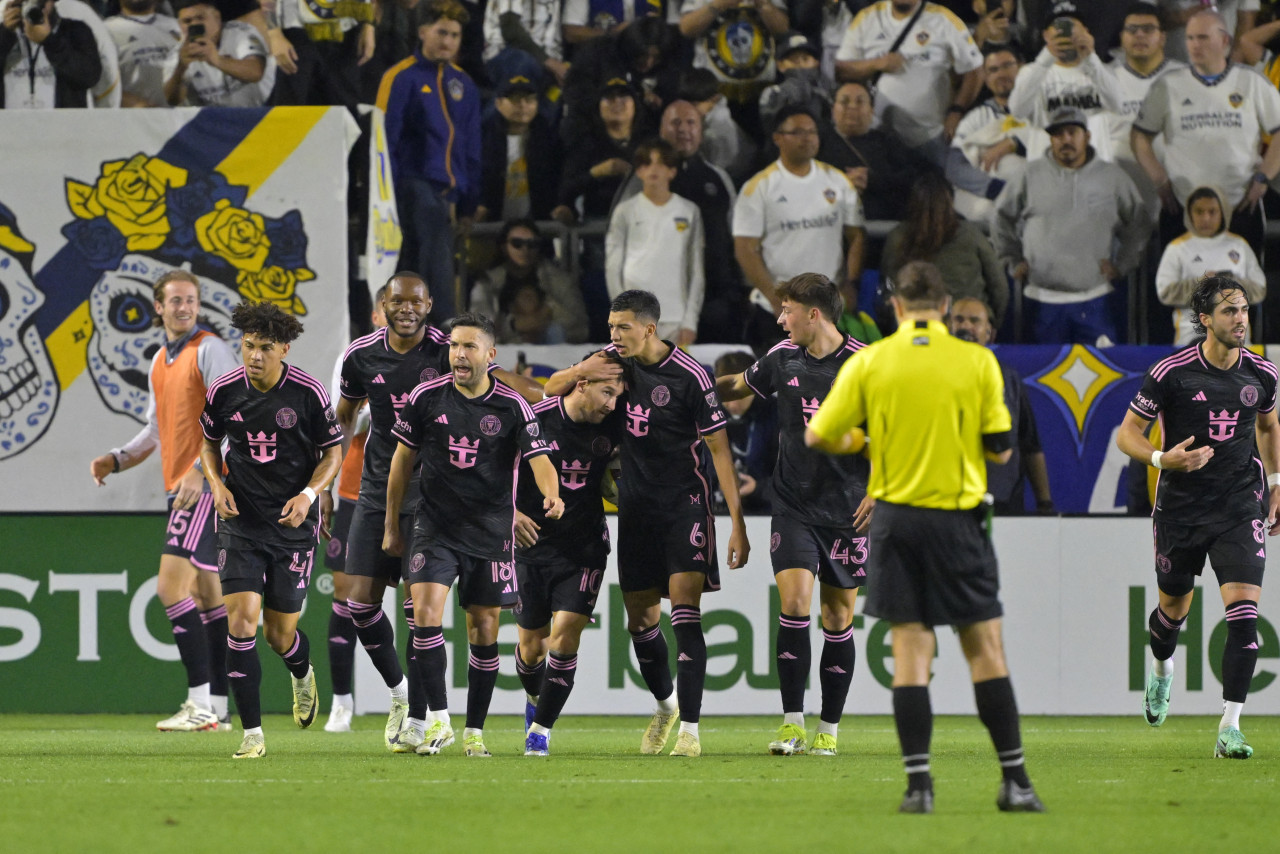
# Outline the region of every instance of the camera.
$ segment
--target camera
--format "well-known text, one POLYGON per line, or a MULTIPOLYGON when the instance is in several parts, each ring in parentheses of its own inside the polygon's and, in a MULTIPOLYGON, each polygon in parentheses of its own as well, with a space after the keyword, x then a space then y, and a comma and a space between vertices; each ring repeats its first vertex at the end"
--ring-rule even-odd
POLYGON ((44 5, 44 0, 23 0, 21 8, 21 14, 23 19, 34 25, 41 25, 46 23, 43 7, 44 5))
POLYGON ((206 33, 206 28, 204 24, 196 23, 188 26, 187 41, 190 42, 195 41, 196 39, 204 37, 206 33))

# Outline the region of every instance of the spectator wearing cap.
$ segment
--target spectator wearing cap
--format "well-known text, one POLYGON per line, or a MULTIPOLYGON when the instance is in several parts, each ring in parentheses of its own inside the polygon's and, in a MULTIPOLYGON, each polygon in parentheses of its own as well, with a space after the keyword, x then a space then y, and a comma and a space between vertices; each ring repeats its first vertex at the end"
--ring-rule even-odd
POLYGON ((783 107, 793 105, 803 107, 818 117, 820 123, 825 124, 830 120, 834 84, 821 76, 820 62, 822 54, 821 49, 800 32, 791 31, 779 40, 776 46, 778 82, 767 87, 760 95, 759 106, 761 121, 765 128, 772 128, 775 114, 783 107))
POLYGON ((1081 110, 1089 120, 1089 126, 1097 155, 1106 160, 1114 160, 1110 137, 1113 118, 1122 112, 1122 95, 1115 77, 1103 64, 1096 51, 1094 38, 1084 24, 1073 18, 1060 18, 1043 32, 1046 44, 1034 61, 1023 66, 1019 71, 1009 99, 1010 113, 1037 128, 1044 128, 1053 114, 1065 106, 1081 110))
POLYGON ((790 26, 786 0, 684 0, 679 26, 680 34, 694 42, 694 68, 707 68, 715 74, 736 121, 752 136, 760 138, 770 129, 762 125, 758 110, 760 92, 776 79, 775 40, 786 34, 790 26))
POLYGON ((483 22, 484 44, 483 57, 490 80, 500 81, 519 75, 541 83, 563 85, 569 67, 563 56, 560 0, 487 0, 483 22))
POLYGON ((874 98, 865 83, 849 81, 836 90, 831 123, 822 126, 818 159, 844 172, 857 190, 867 220, 901 220, 905 213, 906 201, 911 187, 919 174, 937 168, 890 130, 874 126, 874 98))
POLYGON ((966 26, 950 9, 920 0, 893 0, 864 8, 852 21, 837 56, 836 80, 865 82, 876 87, 876 114, 882 123, 940 167, 945 163, 948 146, 961 117, 978 96, 982 85, 982 57, 966 26), (953 83, 953 73, 960 83, 953 83))
POLYGON ((615 35, 591 40, 579 46, 565 81, 562 96, 564 112, 560 127, 562 141, 574 144, 592 130, 603 85, 608 81, 619 78, 629 83, 640 96, 637 105, 643 125, 655 127, 664 105, 677 97, 681 72, 680 46, 672 30, 661 17, 654 14, 638 18, 615 35))
POLYGON ((449 318, 464 304, 454 276, 454 223, 466 229, 479 202, 481 145, 480 96, 473 79, 452 62, 458 53, 468 13, 457 0, 435 0, 417 6, 419 45, 413 55, 389 69, 380 86, 377 104, 386 114, 385 128, 404 236, 400 257, 410 269, 418 270, 427 280, 433 302, 433 318, 449 318))
MULTIPOLYGON (((1117 44, 1128 4, 1122 0, 1019 0, 1020 11, 1024 11, 1028 30, 1039 39, 1056 18, 1069 17, 1081 22, 1095 38, 1099 54, 1106 57, 1117 44)), ((1163 5, 1167 5, 1168 0, 1158 0, 1163 5)), ((1189 0, 1196 3, 1200 0, 1189 0)))
POLYGON ((93 31, 83 22, 63 19, 57 14, 53 0, 46 0, 39 8, 39 22, 23 14, 22 3, 10 0, 4 4, 0 35, 0 59, 3 63, 4 84, 0 92, 0 109, 41 109, 88 106, 90 90, 97 82, 103 69, 93 31))
POLYGON ((517 75, 500 82, 495 91, 495 110, 482 121, 482 133, 480 201, 475 215, 478 221, 530 218, 537 220, 549 219, 559 191, 560 168, 563 158, 558 139, 547 118, 538 112, 538 89, 528 77, 517 75))
POLYGON ((1151 228, 1138 189, 1118 165, 1101 160, 1091 146, 1086 114, 1076 107, 1062 107, 1049 120, 1050 156, 1029 162, 1025 171, 1008 183, 997 202, 995 249, 1015 280, 1023 285, 1024 311, 1030 315, 1033 342, 1046 344, 1075 343, 1109 347, 1117 339, 1116 325, 1107 304, 1114 282, 1136 267, 1151 228))
POLYGON ((567 152, 559 197, 559 203, 551 215, 563 222, 573 222, 579 211, 584 221, 600 221, 608 218, 614 197, 620 185, 631 169, 631 158, 638 140, 637 94, 626 79, 614 78, 607 81, 599 98, 595 122, 590 132, 582 138, 574 140, 567 152))

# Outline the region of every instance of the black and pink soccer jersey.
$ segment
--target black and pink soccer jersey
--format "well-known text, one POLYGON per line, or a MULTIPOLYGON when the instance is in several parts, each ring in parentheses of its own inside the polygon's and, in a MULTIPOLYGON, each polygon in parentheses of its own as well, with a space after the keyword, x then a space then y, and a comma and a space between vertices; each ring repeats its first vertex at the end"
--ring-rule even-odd
POLYGON ((567 561, 585 567, 601 564, 609 552, 609 537, 603 507, 600 484, 609 461, 620 442, 621 416, 616 410, 599 424, 574 422, 566 413, 563 397, 552 397, 533 405, 541 426, 541 432, 559 477, 559 493, 565 504, 564 514, 560 520, 546 520, 543 508, 543 498, 527 466, 521 470, 516 507, 540 526, 538 543, 520 552, 521 560, 533 562, 567 561))
POLYGON ((1271 412, 1276 405, 1277 369, 1271 362, 1243 348, 1234 367, 1223 371, 1207 363, 1198 344, 1183 349, 1152 366, 1129 408, 1142 419, 1160 419, 1162 450, 1168 450, 1193 435, 1192 449, 1211 446, 1215 453, 1206 466, 1194 472, 1160 471, 1154 514, 1158 521, 1190 525, 1207 525, 1256 516, 1266 493, 1264 471, 1255 451, 1255 422, 1257 414, 1271 412))
POLYGON ((355 400, 368 399, 370 410, 370 426, 365 448, 360 490, 360 503, 373 509, 385 510, 387 477, 397 441, 391 432, 397 415, 417 385, 450 374, 448 334, 432 326, 427 326, 425 336, 418 346, 403 355, 389 346, 387 329, 383 328, 353 341, 344 354, 340 382, 340 392, 344 398, 355 400))
POLYGON ((226 483, 233 496, 240 515, 218 522, 219 530, 245 539, 290 544, 315 541, 319 502, 313 502, 306 522, 294 529, 278 524, 284 505, 310 483, 323 449, 342 442, 343 435, 325 388, 318 380, 296 367, 284 363, 280 381, 265 393, 254 388, 242 367, 220 377, 208 388, 201 424, 206 439, 217 442, 228 440, 226 483))
MULTIPOLYGON (((633 359, 621 359, 628 390, 618 403, 623 415, 622 450, 622 475, 619 481, 619 506, 622 511, 655 514, 696 505, 709 509, 710 491, 706 468, 709 464, 702 436, 726 428, 727 419, 707 370, 692 357, 669 342, 664 342, 672 349, 667 357, 654 365, 644 365, 633 359)), ((604 351, 617 358, 616 349, 611 345, 604 351)))
POLYGON ((510 561, 512 557, 516 483, 520 459, 548 453, 539 422, 528 403, 514 390, 490 376, 490 391, 478 398, 467 398, 454 387, 451 373, 415 387, 391 431, 396 439, 419 452, 421 501, 414 525, 431 537, 433 542, 460 553, 493 561, 510 561))
POLYGON ((745 372, 745 381, 757 395, 776 395, 779 425, 779 454, 772 481, 774 490, 774 513, 816 526, 845 528, 850 526, 855 512, 866 492, 869 463, 860 455, 833 456, 808 448, 804 440, 806 425, 825 399, 842 365, 865 345, 846 335, 843 344, 832 353, 821 359, 815 359, 804 349, 787 340, 776 345, 745 372))

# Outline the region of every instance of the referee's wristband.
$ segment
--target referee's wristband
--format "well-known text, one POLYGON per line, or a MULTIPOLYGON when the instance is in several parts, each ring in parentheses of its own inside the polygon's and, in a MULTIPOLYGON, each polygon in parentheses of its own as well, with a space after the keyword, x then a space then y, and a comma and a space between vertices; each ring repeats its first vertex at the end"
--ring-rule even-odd
POLYGON ((314 504, 317 498, 317 492, 307 485, 299 494, 307 496, 310 502, 314 504))
POLYGON ((1274 473, 1267 476, 1267 484, 1270 489, 1280 485, 1280 473, 1274 473))
POLYGON ((1162 451, 1157 450, 1152 453, 1150 461, 1151 466, 1157 469, 1162 469, 1161 459, 1163 455, 1162 451))

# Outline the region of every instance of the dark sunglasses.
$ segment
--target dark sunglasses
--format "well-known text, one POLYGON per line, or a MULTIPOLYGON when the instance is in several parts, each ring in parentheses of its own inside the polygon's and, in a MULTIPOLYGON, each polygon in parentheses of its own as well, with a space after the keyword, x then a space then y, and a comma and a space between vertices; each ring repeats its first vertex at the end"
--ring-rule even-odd
POLYGON ((541 241, 536 238, 508 238, 507 243, 511 248, 519 250, 538 247, 541 241))

